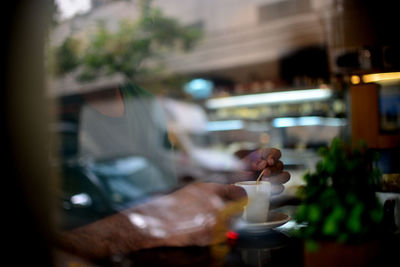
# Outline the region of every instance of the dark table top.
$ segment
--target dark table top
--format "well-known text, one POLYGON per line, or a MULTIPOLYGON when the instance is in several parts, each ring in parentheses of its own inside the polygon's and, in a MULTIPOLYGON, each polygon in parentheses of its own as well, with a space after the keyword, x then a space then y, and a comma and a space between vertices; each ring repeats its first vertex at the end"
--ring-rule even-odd
POLYGON ((236 241, 230 240, 225 243, 208 247, 163 248, 151 249, 140 251, 113 259, 113 266, 212 266, 302 266, 302 242, 295 238, 289 236, 280 229, 274 229, 255 235, 248 235, 244 233, 239 233, 239 237, 236 241))
MULTIPOLYGON (((234 267, 239 266, 277 266, 281 267, 286 266, 294 267, 298 266, 303 267, 316 266, 320 267, 341 266, 345 266, 342 264, 329 264, 325 258, 321 258, 323 263, 311 264, 306 255, 305 251, 304 241, 293 235, 293 230, 304 225, 296 224, 292 218, 286 223, 277 227, 256 233, 247 231, 244 229, 233 229, 233 234, 228 236, 226 242, 216 245, 205 247, 163 247, 143 250, 134 252, 127 255, 117 255, 103 261, 98 262, 93 266, 110 266, 114 267, 139 266, 199 266, 203 267, 212 266, 234 267)), ((372 256, 367 265, 361 266, 400 266, 400 228, 397 231, 389 232, 375 239, 372 256)), ((287 205, 273 210, 285 214, 292 216, 296 206, 287 205)), ((359 249, 349 246, 345 247, 345 251, 340 255, 346 255, 349 257, 354 257, 359 249)), ((337 247, 328 247, 334 251, 337 247)), ((63 264, 59 266, 72 266, 63 264)), ((354 266, 354 264, 346 265, 347 266, 354 266)))
MULTIPOLYGON (((135 252, 131 254, 113 258, 109 266, 216 266, 232 267, 237 266, 255 266, 259 267, 264 266, 289 266, 293 267, 300 266, 304 266, 304 242, 292 234, 292 229, 302 226, 295 223, 293 219, 283 225, 257 234, 240 230, 235 232, 237 235, 235 239, 229 239, 224 243, 217 245, 206 247, 162 248, 149 249, 135 252)), ((400 263, 400 236, 399 231, 382 237, 379 243, 379 254, 375 260, 370 266, 388 266, 395 262, 400 263)), ((287 206, 277 210, 290 215, 293 207, 287 206)))

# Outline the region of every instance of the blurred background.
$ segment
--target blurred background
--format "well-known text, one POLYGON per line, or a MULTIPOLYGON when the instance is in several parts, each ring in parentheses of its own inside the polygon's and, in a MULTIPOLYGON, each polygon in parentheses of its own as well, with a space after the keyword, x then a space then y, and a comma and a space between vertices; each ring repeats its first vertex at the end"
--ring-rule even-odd
MULTIPOLYGON (((384 151, 390 156, 399 143, 399 107, 400 57, 396 29, 395 16, 389 2, 318 0, 259 0, 179 1, 175 0, 151 1, 108 1, 104 0, 80 1, 57 0, 54 21, 49 40, 50 66, 55 75, 50 75, 49 94, 60 101, 60 114, 64 115, 76 105, 73 99, 78 94, 91 94, 109 90, 127 78, 160 98, 168 120, 169 137, 174 149, 179 177, 184 180, 203 179, 225 182, 231 171, 235 171, 236 161, 242 151, 265 147, 276 147, 282 150, 283 161, 293 176, 286 189, 303 184, 301 176, 307 170, 312 169, 319 158, 317 152, 319 147, 328 145, 334 137, 361 139, 366 141, 370 147, 384 151), (146 29, 165 43, 152 43, 129 29, 144 16, 158 29, 146 29), (107 56, 120 57, 134 61, 130 67, 124 69, 117 61, 107 62, 107 56), (101 47, 102 38, 115 44, 101 47), (106 70, 96 71, 96 65, 106 65, 106 70), (90 50, 84 48, 97 43, 99 47, 90 50), (128 47, 134 43, 135 51, 128 47)), ((385 173, 397 172, 394 165, 385 160, 385 173)), ((69 130, 74 129, 70 121, 63 124, 69 130)))
MULTIPOLYGON (((56 171, 48 166, 50 140, 56 135, 62 136, 62 143, 51 143, 57 149, 50 159, 57 166, 61 152, 68 165, 82 163, 77 154, 76 136, 79 130, 77 114, 82 106, 81 97, 104 97, 122 83, 129 81, 151 92, 159 101, 165 116, 179 182, 204 181, 228 182, 240 167, 239 159, 248 151, 261 147, 276 147, 282 150, 282 160, 293 178, 285 185, 284 195, 293 195, 304 183, 302 176, 308 170, 312 170, 319 159, 318 149, 329 145, 334 137, 364 141, 381 155, 378 165, 383 173, 380 191, 399 194, 400 96, 400 48, 396 2, 387 0, 184 0, 60 0, 24 1, 12 1, 2 18, 6 29, 2 52, 6 71, 2 75, 6 90, 2 90, 4 131, 2 137, 6 158, 3 165, 8 188, 13 194, 5 199, 7 229, 11 229, 12 237, 6 241, 11 254, 5 253, 16 262, 30 264, 36 261, 52 266, 50 252, 46 250, 48 233, 55 229, 52 212, 56 205, 82 215, 95 201, 87 191, 55 192, 62 201, 53 203, 54 187, 59 190, 56 171), (32 257, 20 257, 30 251, 32 257)), ((118 165, 117 171, 132 171, 151 170, 151 163, 139 159, 132 165, 118 165)), ((121 195, 116 195, 113 203, 121 204, 121 195)))

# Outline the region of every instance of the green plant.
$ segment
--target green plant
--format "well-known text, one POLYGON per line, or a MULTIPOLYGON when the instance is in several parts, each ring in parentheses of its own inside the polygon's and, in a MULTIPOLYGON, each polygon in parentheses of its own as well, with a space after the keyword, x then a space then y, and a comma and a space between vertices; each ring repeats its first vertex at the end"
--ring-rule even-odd
POLYGON ((53 65, 53 71, 56 76, 60 76, 75 69, 80 64, 80 60, 78 55, 80 47, 80 41, 77 39, 70 36, 66 38, 62 44, 53 51, 54 55, 54 59, 57 61, 53 65))
POLYGON ((299 229, 298 234, 309 242, 307 244, 311 249, 316 243, 312 241, 328 240, 349 243, 356 242, 369 237, 372 233, 376 233, 383 216, 382 208, 374 193, 380 177, 380 170, 373 167, 378 155, 367 148, 365 144, 352 145, 335 137, 328 148, 321 148, 319 153, 323 159, 317 163, 315 172, 309 172, 304 175, 306 185, 300 192, 303 201, 295 215, 295 220, 300 223, 304 223, 307 225, 299 229))

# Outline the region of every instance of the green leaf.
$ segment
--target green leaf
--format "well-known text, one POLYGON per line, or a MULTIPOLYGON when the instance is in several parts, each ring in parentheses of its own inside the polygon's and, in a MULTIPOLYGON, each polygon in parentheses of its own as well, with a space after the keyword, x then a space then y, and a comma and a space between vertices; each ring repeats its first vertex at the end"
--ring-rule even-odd
POLYGON ((338 227, 336 221, 333 217, 329 216, 325 221, 324 225, 323 226, 323 230, 322 230, 325 235, 330 236, 334 235, 338 233, 338 227))
POLYGON ((310 205, 308 212, 308 217, 311 222, 315 222, 319 221, 321 217, 321 213, 320 208, 318 205, 310 205))
POLYGON ((352 210, 349 217, 347 225, 347 228, 351 231, 349 232, 358 233, 361 231, 362 227, 361 218, 361 214, 364 208, 364 206, 362 203, 358 203, 352 210))
POLYGON ((80 41, 72 37, 67 37, 63 43, 58 47, 54 49, 54 58, 55 62, 54 66, 56 75, 61 75, 74 70, 81 62, 79 58, 80 41))

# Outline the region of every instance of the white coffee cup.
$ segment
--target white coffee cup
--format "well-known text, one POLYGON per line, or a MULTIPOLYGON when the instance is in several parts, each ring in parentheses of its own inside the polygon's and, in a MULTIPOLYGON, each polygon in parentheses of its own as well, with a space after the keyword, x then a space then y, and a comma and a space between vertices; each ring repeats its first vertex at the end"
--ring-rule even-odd
POLYGON ((262 223, 267 222, 270 202, 271 186, 270 182, 264 181, 259 181, 259 184, 255 181, 243 181, 235 183, 235 185, 240 186, 245 189, 248 197, 248 202, 244 209, 243 217, 247 222, 254 223, 262 223))

